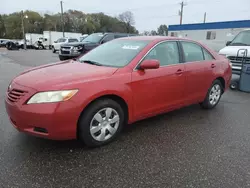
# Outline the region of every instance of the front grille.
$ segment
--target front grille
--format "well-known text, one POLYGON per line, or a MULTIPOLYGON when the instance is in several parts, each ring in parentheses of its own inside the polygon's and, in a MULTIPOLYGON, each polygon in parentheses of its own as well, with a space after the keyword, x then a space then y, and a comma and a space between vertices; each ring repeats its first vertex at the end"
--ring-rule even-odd
POLYGON ((65 46, 60 48, 64 49, 71 49, 71 47, 69 46, 65 46))
POLYGON ((62 51, 61 49, 61 54, 70 54, 70 52, 68 51, 62 51))
MULTIPOLYGON (((232 63, 236 63, 241 64, 243 60, 243 57, 238 57, 240 56, 236 57, 238 56, 228 56, 228 58, 232 63)), ((246 61, 246 63, 250 63, 250 57, 244 57, 244 61, 246 61)))
POLYGON ((12 102, 18 102, 25 94, 26 93, 28 92, 22 90, 16 89, 11 89, 13 90, 9 91, 7 96, 9 101, 12 102))
POLYGON ((229 59, 232 64, 232 69, 234 74, 239 74, 241 73, 242 65, 242 61, 244 61, 244 63, 250 63, 250 57, 246 57, 232 56, 228 56, 227 58, 229 59))

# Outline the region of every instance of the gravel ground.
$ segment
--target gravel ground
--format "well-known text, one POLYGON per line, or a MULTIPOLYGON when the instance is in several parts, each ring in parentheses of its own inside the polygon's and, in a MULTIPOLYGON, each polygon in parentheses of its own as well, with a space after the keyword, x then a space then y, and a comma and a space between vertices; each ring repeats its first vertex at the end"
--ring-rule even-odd
POLYGON ((4 97, 5 91, 11 79, 21 71, 30 67, 58 61, 58 56, 50 51, 37 51, 33 50, 23 51, 7 51, 0 49, 0 87, 0 187, 19 187, 24 188, 35 187, 74 187, 99 188, 146 187, 154 188, 161 187, 194 187, 200 188, 205 187, 224 188, 250 187, 250 104, 250 95, 246 93, 228 91, 223 97, 219 105, 213 110, 209 111, 203 110, 197 105, 190 106, 173 112, 138 122, 125 128, 118 140, 102 148, 89 149, 75 141, 53 141, 32 137, 16 131, 9 122, 4 106, 4 97))

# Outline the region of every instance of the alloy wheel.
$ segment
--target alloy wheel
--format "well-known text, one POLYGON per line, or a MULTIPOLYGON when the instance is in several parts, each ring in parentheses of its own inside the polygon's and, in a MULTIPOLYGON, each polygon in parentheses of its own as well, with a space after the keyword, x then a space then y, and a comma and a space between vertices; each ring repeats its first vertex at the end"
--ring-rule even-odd
POLYGON ((214 106, 215 105, 217 104, 221 96, 221 88, 219 84, 215 84, 212 88, 209 94, 209 100, 210 104, 214 106))
POLYGON ((98 141, 103 142, 109 139, 113 136, 114 136, 117 131, 119 127, 120 122, 120 118, 119 115, 115 109, 111 108, 103 108, 96 113, 92 119, 90 125, 90 131, 92 138, 98 141))

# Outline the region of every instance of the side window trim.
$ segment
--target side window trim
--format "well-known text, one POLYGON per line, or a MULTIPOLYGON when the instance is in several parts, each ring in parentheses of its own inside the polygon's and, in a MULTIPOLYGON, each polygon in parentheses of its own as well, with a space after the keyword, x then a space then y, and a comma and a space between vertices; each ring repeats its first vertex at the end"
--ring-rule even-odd
POLYGON ((185 63, 184 51, 182 45, 178 39, 177 41, 176 41, 178 46, 179 52, 179 57, 180 63, 185 63))
MULTIPOLYGON (((168 42, 176 42, 177 44, 178 52, 179 56, 179 65, 181 62, 182 64, 182 59, 179 46, 178 45, 178 40, 165 40, 160 42, 159 42, 150 48, 150 50, 148 50, 148 52, 142 57, 134 68, 133 71, 137 71, 139 67, 139 66, 145 58, 154 48, 163 43, 168 42)), ((159 67, 162 67, 173 66, 178 65, 178 64, 174 64, 172 65, 164 65, 159 67)))
POLYGON ((203 57, 203 61, 206 61, 204 52, 203 48, 199 45, 201 49, 203 57))
MULTIPOLYGON (((212 55, 210 56, 214 59, 212 60, 215 60, 214 56, 203 47, 199 44, 193 41, 179 40, 177 41, 180 43, 182 54, 183 58, 182 56, 183 60, 183 63, 193 63, 191 62, 186 62, 185 55, 184 56, 184 51, 183 47, 182 42, 192 43, 197 45, 201 48, 203 56, 203 61, 207 61, 205 59, 204 50, 210 55, 212 55)), ((200 62, 198 61, 192 61, 195 62, 200 62)))

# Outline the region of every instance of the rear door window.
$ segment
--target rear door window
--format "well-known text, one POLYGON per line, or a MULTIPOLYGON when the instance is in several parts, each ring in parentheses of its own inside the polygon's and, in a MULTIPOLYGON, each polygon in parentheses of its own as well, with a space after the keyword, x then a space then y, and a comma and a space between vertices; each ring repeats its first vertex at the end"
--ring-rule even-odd
POLYGON ((113 34, 109 34, 107 35, 102 39, 102 43, 104 43, 110 41, 114 39, 114 35, 113 34))
POLYGON ((181 43, 183 48, 185 61, 187 62, 204 61, 204 58, 203 51, 202 47, 194 43, 190 42, 182 41, 181 43))
POLYGON ((205 60, 214 60, 215 59, 206 49, 202 48, 204 55, 205 60))
POLYGON ((115 34, 115 38, 119 38, 126 37, 129 35, 123 34, 115 34))

